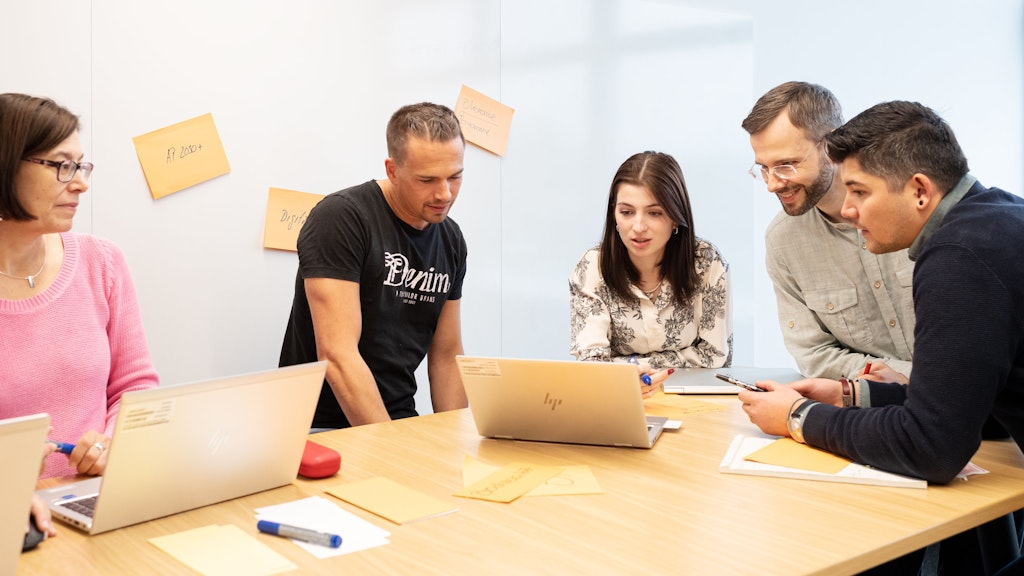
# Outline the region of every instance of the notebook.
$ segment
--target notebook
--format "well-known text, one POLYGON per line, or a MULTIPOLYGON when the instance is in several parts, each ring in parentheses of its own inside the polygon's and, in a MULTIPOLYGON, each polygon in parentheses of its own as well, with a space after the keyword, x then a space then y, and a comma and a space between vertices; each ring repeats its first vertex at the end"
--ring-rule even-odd
POLYGON ((718 373, 727 374, 745 382, 752 384, 759 380, 772 380, 782 383, 787 383, 805 378, 798 371, 788 368, 767 368, 736 366, 725 368, 677 368, 674 373, 665 380, 663 387, 664 393, 687 394, 737 394, 742 388, 719 379, 714 375, 718 373))
POLYGON ((85 531, 95 534, 285 485, 295 480, 325 373, 326 363, 318 362, 193 383, 125 393, 122 397, 104 476, 36 492, 46 500, 55 517, 85 531), (94 514, 90 517, 86 508, 94 503, 94 514))
POLYGON ((49 416, 44 414, 0 420, 0 453, 4 458, 3 471, 0 475, 0 519, 0 574, 15 574, 25 537, 25 532, 28 522, 32 493, 39 475, 42 462, 43 448, 50 421, 49 416))
POLYGON ((663 430, 668 418, 645 416, 638 374, 635 366, 629 364, 456 356, 456 360, 479 435, 494 438, 644 448, 651 448, 663 430))

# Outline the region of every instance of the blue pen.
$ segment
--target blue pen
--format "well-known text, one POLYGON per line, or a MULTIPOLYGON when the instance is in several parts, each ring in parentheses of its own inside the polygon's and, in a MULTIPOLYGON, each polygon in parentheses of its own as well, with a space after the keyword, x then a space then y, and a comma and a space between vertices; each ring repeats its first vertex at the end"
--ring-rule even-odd
POLYGON ((47 441, 57 446, 57 451, 64 454, 69 455, 74 450, 75 444, 68 443, 49 440, 47 441))
MULTIPOLYGON (((650 376, 646 374, 641 374, 640 378, 642 382, 646 385, 650 386, 652 384, 652 380, 650 376)), ((635 365, 639 365, 639 361, 637 359, 635 355, 631 355, 628 359, 627 362, 635 365)))
POLYGON ((257 527, 260 532, 286 537, 333 548, 337 548, 341 546, 342 542, 341 536, 269 521, 265 520, 258 520, 257 527))

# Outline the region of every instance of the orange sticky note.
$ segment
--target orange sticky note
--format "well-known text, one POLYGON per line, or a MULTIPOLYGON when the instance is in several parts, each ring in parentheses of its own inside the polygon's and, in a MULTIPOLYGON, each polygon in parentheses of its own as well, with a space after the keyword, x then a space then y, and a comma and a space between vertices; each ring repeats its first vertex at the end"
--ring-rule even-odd
POLYGON ((339 485, 326 489, 327 493, 395 523, 400 524, 457 511, 457 507, 383 477, 373 477, 368 479, 339 485))
POLYGON ((780 438, 774 442, 746 456, 744 459, 760 463, 812 471, 828 474, 836 474, 848 466, 851 461, 835 455, 797 442, 789 438, 780 438))
POLYGON ((297 237, 311 210, 323 197, 322 195, 270 187, 269 191, 264 233, 264 248, 296 251, 297 237))
POLYGON ((152 196, 156 199, 230 172, 230 167, 212 116, 210 113, 132 138, 152 196))
POLYGON ((455 496, 479 499, 505 503, 510 502, 533 490, 550 479, 562 473, 564 467, 539 466, 521 463, 512 463, 503 467, 454 494, 455 496))
POLYGON ((459 120, 464 137, 467 141, 502 157, 506 150, 514 109, 503 104, 475 90, 463 85, 454 111, 459 120))

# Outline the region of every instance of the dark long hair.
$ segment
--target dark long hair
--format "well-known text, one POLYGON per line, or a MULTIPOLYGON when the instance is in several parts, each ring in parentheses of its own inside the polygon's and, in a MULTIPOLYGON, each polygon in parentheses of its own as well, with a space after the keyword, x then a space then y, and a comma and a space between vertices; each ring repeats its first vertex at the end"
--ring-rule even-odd
POLYGON ((611 184, 608 200, 604 233, 600 248, 600 268, 604 281, 614 294, 624 300, 636 299, 629 287, 630 282, 639 285, 641 275, 629 258, 628 252, 616 230, 615 212, 618 190, 621 184, 629 184, 646 187, 678 227, 678 232, 671 235, 666 245, 662 261, 658 263, 662 276, 670 282, 672 299, 678 304, 686 303, 696 290, 699 281, 695 266, 696 239, 692 224, 692 213, 684 178, 680 166, 672 156, 658 152, 646 151, 632 155, 618 169, 611 184))

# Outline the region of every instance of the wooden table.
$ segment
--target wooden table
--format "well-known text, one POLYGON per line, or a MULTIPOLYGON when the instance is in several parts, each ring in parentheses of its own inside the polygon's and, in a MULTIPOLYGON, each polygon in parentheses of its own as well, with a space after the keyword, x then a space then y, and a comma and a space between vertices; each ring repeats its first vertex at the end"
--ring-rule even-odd
POLYGON ((302 574, 811 574, 832 575, 852 574, 1024 507, 1024 458, 1012 441, 986 442, 973 460, 991 473, 920 490, 721 474, 717 468, 734 434, 758 434, 732 396, 709 399, 729 409, 688 417, 679 431, 665 433, 652 450, 580 446, 480 439, 468 409, 314 435, 313 440, 338 450, 344 458, 339 476, 315 481, 299 479, 292 485, 96 536, 88 536, 62 525, 60 536, 23 555, 17 574, 195 574, 148 542, 148 538, 211 524, 235 523, 298 565, 302 574), (319 561, 287 540, 256 532, 253 509, 324 493, 326 486, 382 475, 458 506, 456 513, 399 526, 326 495, 342 507, 392 532, 390 545, 319 561), (548 465, 588 464, 605 492, 601 495, 525 497, 507 505, 451 496, 462 487, 462 468, 466 454, 496 466, 516 461, 548 465))

